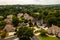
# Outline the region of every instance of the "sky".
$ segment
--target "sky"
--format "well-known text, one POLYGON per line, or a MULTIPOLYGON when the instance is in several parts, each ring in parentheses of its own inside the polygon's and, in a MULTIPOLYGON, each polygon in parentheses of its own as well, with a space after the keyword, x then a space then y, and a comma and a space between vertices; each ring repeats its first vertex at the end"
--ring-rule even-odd
POLYGON ((45 5, 56 4, 60 4, 60 0, 0 0, 0 5, 11 5, 18 4, 22 5, 27 4, 32 4, 41 5, 45 5))

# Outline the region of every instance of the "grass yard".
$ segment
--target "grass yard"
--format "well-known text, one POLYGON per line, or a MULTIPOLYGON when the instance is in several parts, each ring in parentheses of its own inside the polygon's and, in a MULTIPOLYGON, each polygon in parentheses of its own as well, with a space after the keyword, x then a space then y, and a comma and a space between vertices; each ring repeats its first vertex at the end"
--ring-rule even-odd
POLYGON ((41 40, 60 40, 60 39, 56 37, 52 37, 44 36, 39 36, 38 38, 41 40))

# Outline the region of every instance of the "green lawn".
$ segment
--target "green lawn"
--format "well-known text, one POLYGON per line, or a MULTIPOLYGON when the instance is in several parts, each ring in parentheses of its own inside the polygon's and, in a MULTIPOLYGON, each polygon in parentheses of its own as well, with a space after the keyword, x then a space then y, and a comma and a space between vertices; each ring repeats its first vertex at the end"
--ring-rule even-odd
POLYGON ((52 37, 44 36, 45 37, 42 36, 37 37, 41 40, 60 40, 60 39, 56 37, 52 37))

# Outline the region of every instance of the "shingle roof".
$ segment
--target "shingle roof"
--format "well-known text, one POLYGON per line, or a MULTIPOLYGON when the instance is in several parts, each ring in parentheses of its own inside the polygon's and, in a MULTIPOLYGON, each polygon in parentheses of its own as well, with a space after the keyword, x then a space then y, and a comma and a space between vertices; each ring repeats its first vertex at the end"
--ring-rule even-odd
POLYGON ((17 14, 18 19, 19 18, 23 16, 23 13, 18 13, 20 14, 17 14))
POLYGON ((14 31, 14 28, 12 24, 6 24, 5 28, 2 30, 7 30, 5 31, 10 32, 14 31))
POLYGON ((55 35, 59 35, 60 33, 60 27, 53 25, 51 26, 53 27, 48 28, 48 33, 51 33, 55 35))

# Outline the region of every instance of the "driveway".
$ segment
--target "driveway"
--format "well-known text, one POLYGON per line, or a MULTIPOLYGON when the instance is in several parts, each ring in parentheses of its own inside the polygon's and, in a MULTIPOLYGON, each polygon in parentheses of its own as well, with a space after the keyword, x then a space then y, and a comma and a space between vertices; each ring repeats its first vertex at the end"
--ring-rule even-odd
POLYGON ((34 35, 32 38, 32 40, 39 40, 37 36, 34 35))

